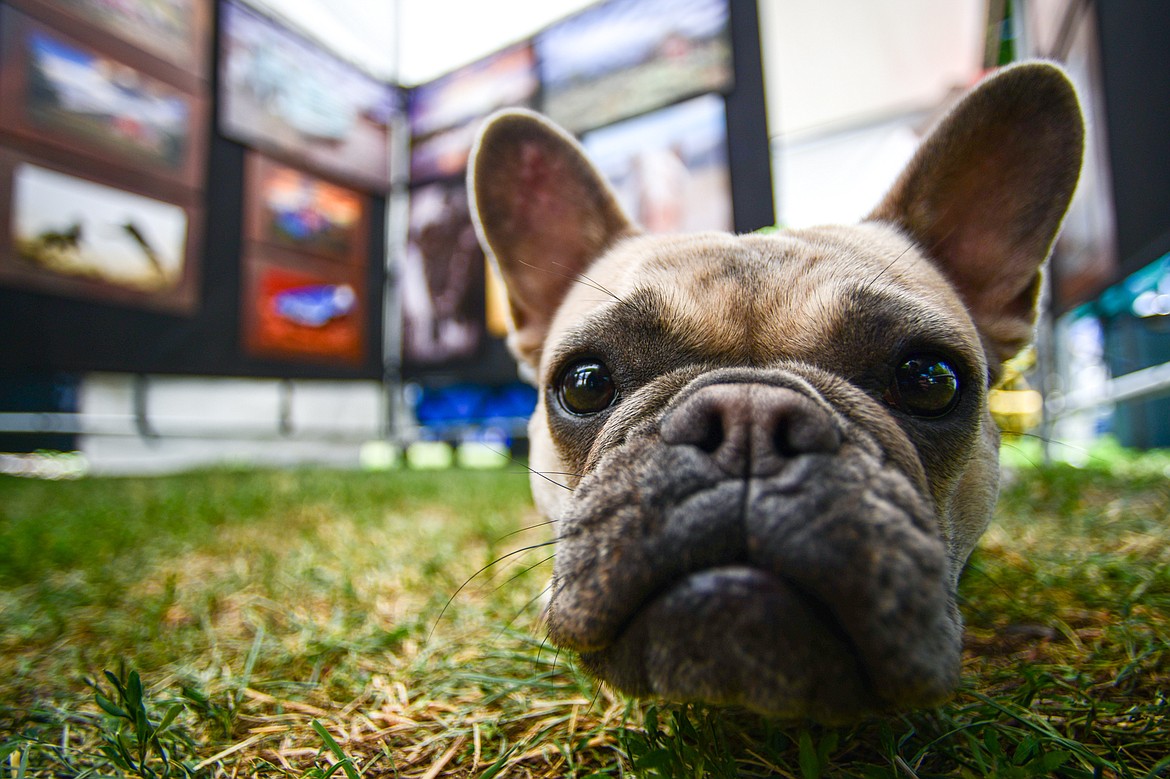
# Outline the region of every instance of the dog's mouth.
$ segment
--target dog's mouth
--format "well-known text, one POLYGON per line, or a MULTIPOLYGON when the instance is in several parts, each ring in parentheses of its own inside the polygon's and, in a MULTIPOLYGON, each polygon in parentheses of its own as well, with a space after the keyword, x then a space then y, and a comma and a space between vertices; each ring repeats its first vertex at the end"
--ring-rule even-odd
POLYGON ((637 609, 612 642, 604 649, 579 653, 585 668, 623 691, 637 696, 659 696, 670 700, 739 705, 777 716, 811 718, 824 723, 839 723, 894 706, 929 706, 947 695, 952 680, 938 681, 933 673, 922 675, 923 684, 900 688, 897 701, 883 697, 873 679, 892 670, 858 646, 827 605, 795 583, 757 568, 740 565, 710 569, 686 576, 637 609))

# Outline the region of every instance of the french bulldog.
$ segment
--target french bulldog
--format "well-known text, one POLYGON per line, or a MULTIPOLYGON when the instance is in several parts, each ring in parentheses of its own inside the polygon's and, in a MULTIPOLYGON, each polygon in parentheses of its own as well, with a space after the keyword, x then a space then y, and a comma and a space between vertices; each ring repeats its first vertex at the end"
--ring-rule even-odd
POLYGON ((772 716, 839 723, 880 711, 937 705, 951 694, 960 677, 962 624, 955 597, 960 571, 991 517, 997 494, 999 435, 987 409, 988 390, 1033 332, 1041 273, 1080 175, 1084 128, 1075 90, 1058 66, 1037 61, 1001 69, 976 86, 931 131, 888 194, 860 224, 749 234, 647 235, 631 222, 573 137, 536 113, 515 109, 490 116, 478 135, 467 177, 477 233, 507 287, 511 318, 509 347, 540 392, 529 430, 534 501, 555 527, 555 563, 545 618, 551 642, 576 654, 588 672, 628 695, 743 706, 772 716))

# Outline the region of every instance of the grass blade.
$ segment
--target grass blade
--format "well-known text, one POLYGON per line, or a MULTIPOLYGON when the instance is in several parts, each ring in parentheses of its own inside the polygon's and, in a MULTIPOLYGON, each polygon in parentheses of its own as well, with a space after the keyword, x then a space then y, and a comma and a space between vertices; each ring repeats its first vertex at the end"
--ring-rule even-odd
POLYGON ((311 727, 322 740, 327 748, 339 761, 326 776, 330 775, 338 766, 342 767, 348 779, 360 779, 352 760, 345 753, 324 726, 317 720, 312 720, 311 727))

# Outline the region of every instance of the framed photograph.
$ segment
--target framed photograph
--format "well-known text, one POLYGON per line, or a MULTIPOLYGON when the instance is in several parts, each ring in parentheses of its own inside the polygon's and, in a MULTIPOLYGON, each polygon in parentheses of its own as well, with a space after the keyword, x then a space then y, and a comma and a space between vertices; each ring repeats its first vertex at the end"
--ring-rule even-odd
POLYGON ((707 92, 730 91, 734 81, 730 28, 729 0, 610 0, 558 23, 536 36, 536 46, 543 88, 543 111, 574 133, 595 128, 707 92))
POLYGON ((214 0, 9 0, 14 5, 26 9, 61 29, 84 35, 86 30, 98 30, 169 65, 176 72, 171 79, 192 90, 208 80, 210 30, 214 0))
POLYGON ((202 213, 197 209, 113 187, 53 166, 5 152, 0 153, 0 283, 52 294, 179 313, 192 313, 198 302, 198 258, 196 238, 200 233, 202 213))
POLYGON ((244 283, 241 299, 241 318, 244 350, 253 357, 359 365, 365 361, 368 299, 363 271, 286 255, 265 247, 249 246, 243 258, 244 283))
POLYGON ((411 190, 408 245, 400 268, 400 288, 403 323, 403 358, 408 367, 419 369, 435 368, 475 356, 485 338, 485 258, 471 222, 465 186, 461 182, 427 184, 411 190))
POLYGON ((306 164, 322 173, 371 191, 387 191, 390 179, 389 143, 391 119, 400 109, 400 94, 396 87, 376 79, 236 0, 229 0, 221 5, 220 129, 224 135, 251 147, 306 164))
POLYGON ((510 106, 529 106, 540 88, 532 44, 525 43, 505 49, 409 90, 408 115, 412 134, 420 136, 464 124, 470 120, 481 118, 497 109, 510 106))
POLYGON ((207 144, 207 100, 172 86, 62 34, 10 8, 2 8, 3 34, 0 40, 0 100, 6 109, 0 113, 0 129, 15 134, 38 146, 52 146, 103 164, 111 163, 170 180, 192 189, 202 188, 207 144))
POLYGON ((248 152, 245 164, 245 239, 356 266, 364 266, 367 260, 369 225, 365 194, 341 187, 277 162, 256 152, 248 152))
POLYGON ((408 114, 412 137, 411 178, 414 182, 458 175, 464 171, 479 123, 487 115, 500 108, 533 105, 539 90, 539 82, 532 45, 526 43, 506 49, 411 90, 408 99, 408 114))
POLYGON ((584 134, 582 142, 589 156, 617 190, 619 200, 630 215, 649 232, 662 233, 734 229, 731 182, 728 162, 726 113, 723 96, 709 94, 584 134))

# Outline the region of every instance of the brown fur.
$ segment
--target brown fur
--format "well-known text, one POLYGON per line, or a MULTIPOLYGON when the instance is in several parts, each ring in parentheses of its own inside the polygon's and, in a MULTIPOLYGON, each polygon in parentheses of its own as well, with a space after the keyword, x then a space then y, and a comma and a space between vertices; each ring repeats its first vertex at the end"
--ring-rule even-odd
POLYGON ((546 619, 553 643, 579 652, 586 668, 631 694, 747 705, 773 714, 838 722, 877 709, 931 704, 946 696, 957 680, 961 627, 954 596, 961 567, 989 520, 996 493, 998 435, 985 406, 988 384, 1031 333, 1039 274, 1077 180, 1083 132, 1074 92, 1058 68, 1034 64, 1010 68, 988 80, 944 119, 870 218, 863 223, 757 235, 642 236, 572 138, 534 113, 511 111, 488 121, 474 153, 469 183, 481 239, 508 285, 513 319, 510 347, 542 391, 530 428, 535 502, 558 527, 557 561, 546 619), (923 416, 891 394, 899 365, 918 357, 945 360, 960 378, 960 390, 944 414, 923 416), (583 357, 607 367, 617 394, 609 407, 583 412, 564 405, 557 386, 564 369, 583 357), (560 486, 539 474, 569 474, 560 486))

